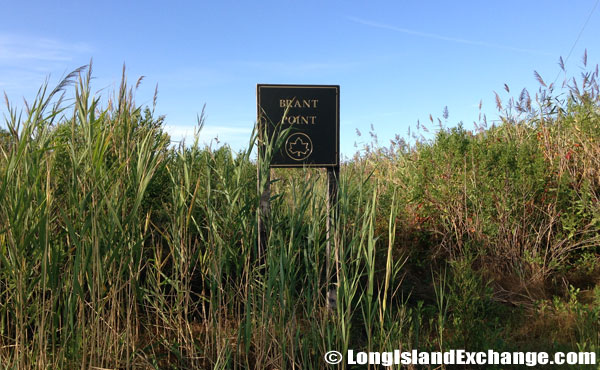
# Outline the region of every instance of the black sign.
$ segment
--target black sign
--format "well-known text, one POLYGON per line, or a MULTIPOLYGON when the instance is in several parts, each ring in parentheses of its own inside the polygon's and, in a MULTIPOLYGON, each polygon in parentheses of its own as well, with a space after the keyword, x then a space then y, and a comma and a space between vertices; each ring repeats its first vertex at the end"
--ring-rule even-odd
POLYGON ((271 167, 334 167, 339 165, 339 85, 271 85, 258 84, 257 89, 257 106, 259 127, 261 134, 266 124, 266 132, 271 138, 275 132, 292 127, 288 136, 280 149, 272 158, 271 167))

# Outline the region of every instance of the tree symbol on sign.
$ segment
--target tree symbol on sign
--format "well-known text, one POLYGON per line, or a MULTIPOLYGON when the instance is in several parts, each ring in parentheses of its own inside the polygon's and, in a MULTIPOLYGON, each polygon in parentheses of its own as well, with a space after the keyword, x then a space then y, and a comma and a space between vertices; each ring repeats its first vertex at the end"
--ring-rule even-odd
POLYGON ((301 137, 297 137, 295 141, 289 143, 288 151, 292 154, 298 157, 300 157, 308 154, 309 152, 309 145, 308 143, 303 141, 301 137))

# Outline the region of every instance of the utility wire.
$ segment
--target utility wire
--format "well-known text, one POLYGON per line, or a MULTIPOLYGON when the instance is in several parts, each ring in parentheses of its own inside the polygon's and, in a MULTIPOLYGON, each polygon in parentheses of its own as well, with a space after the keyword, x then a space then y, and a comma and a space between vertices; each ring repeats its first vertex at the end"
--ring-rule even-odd
MULTIPOLYGON (((590 12, 584 24, 570 50, 566 58, 563 62, 563 66, 566 65, 566 64, 575 48, 582 35, 590 20, 596 8, 600 2, 600 0, 597 0, 594 6, 590 12)), ((553 83, 554 84, 557 80, 560 75, 561 72, 559 71, 553 83)))

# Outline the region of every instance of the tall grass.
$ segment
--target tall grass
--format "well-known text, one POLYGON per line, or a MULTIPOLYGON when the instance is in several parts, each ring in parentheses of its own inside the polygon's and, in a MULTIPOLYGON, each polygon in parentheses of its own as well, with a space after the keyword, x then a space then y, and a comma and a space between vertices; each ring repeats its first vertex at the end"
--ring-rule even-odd
POLYGON ((145 264, 143 257, 149 215, 142 212, 142 200, 154 172, 161 162, 160 149, 168 144, 155 128, 145 127, 149 118, 135 107, 124 80, 112 109, 100 110, 98 98, 91 96, 89 83, 92 75, 88 72, 71 75, 50 93, 43 87, 34 102, 27 107, 24 119, 11 108, 7 123, 10 132, 8 144, 2 148, 1 220, 2 230, 2 305, 2 364, 23 368, 61 368, 75 366, 88 367, 129 366, 136 361, 140 324, 138 298, 141 292, 141 274, 145 264), (75 101, 68 113, 59 97, 55 105, 52 101, 70 82, 75 82, 75 101))
MULTIPOLYGON (((551 99, 552 89, 543 90, 538 111, 525 93, 506 107, 503 124, 473 133, 460 127, 439 132, 434 140, 410 146, 397 141, 391 148, 374 147, 341 167, 336 233, 327 234, 327 187, 325 173, 317 169, 287 170, 259 166, 260 185, 252 153, 259 137, 254 132, 246 149, 236 154, 226 147, 214 149, 200 145, 199 141, 172 147, 153 109, 137 106, 124 76, 118 92, 106 102, 91 93, 91 67, 71 73, 54 91, 44 87, 22 113, 7 103, 6 131, 0 132, 0 363, 7 368, 69 369, 74 368, 212 368, 323 369, 323 355, 330 350, 443 350, 451 348, 511 350, 599 350, 598 248, 599 124, 597 72, 584 76, 585 84, 574 86, 563 100, 551 99), (328 309, 327 294, 327 243, 337 243, 337 306, 328 309), (270 188, 271 214, 264 251, 258 246, 258 207, 265 188, 270 188), (60 98, 66 89, 75 90, 73 102, 60 98)), ((277 148, 277 140, 267 146, 266 156, 277 148)))

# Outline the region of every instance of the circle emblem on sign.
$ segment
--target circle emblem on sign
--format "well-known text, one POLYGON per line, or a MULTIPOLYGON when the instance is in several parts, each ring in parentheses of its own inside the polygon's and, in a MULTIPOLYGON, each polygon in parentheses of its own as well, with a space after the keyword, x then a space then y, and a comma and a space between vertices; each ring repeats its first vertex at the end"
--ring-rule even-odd
POLYGON ((312 142, 309 136, 303 133, 296 132, 290 135, 286 141, 285 146, 285 150, 288 156, 294 160, 301 161, 309 157, 313 150, 312 142))

